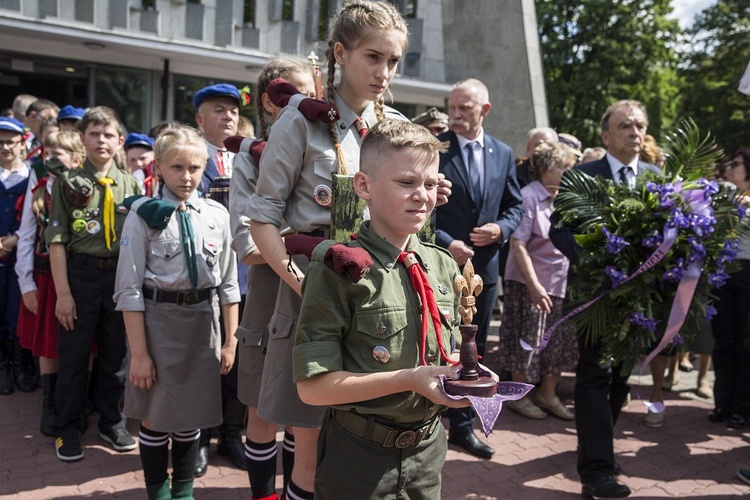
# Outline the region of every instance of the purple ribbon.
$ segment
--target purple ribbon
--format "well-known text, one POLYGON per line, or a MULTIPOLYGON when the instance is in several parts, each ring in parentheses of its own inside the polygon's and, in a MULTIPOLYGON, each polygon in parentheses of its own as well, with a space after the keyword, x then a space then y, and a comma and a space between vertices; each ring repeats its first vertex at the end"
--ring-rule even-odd
MULTIPOLYGON (((533 389, 534 385, 517 382, 497 382, 497 393, 490 397, 464 396, 456 396, 447 394, 443 385, 448 378, 440 374, 439 379, 440 387, 447 397, 454 400, 459 400, 465 398, 469 400, 482 424, 483 431, 487 437, 492 430, 502 408, 502 402, 508 400, 518 400, 524 397, 533 389)), ((491 372, 480 365, 476 367, 480 376, 492 376, 491 372)))
MULTIPOLYGON (((632 275, 621 282, 619 287, 657 265, 666 255, 669 250, 676 240, 678 232, 676 228, 665 227, 663 241, 660 245, 638 269, 632 275)), ((565 321, 569 320, 595 303, 611 291, 618 287, 615 286, 599 295, 590 301, 576 308, 555 323, 542 334, 540 342, 536 347, 532 347, 522 339, 520 341, 522 348, 528 351, 532 351, 532 355, 541 352, 548 344, 552 335, 565 321)))

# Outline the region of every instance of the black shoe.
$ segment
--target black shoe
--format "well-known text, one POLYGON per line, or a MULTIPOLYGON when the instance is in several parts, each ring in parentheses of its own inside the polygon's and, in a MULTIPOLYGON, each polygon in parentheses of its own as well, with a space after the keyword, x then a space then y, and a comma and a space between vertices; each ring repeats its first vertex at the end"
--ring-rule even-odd
POLYGON ((127 452, 136 449, 138 445, 130 433, 124 428, 116 428, 100 432, 100 438, 109 443, 117 452, 127 452))
POLYGON ((582 484, 582 495, 586 498, 623 498, 628 496, 631 494, 631 490, 625 485, 618 482, 611 476, 602 476, 590 482, 582 484))
POLYGON ((483 459, 491 459, 496 450, 479 440, 473 431, 457 434, 453 434, 449 435, 448 442, 456 445, 462 448, 470 454, 483 459))
POLYGON ((219 455, 224 456, 229 456, 229 457, 236 468, 243 470, 247 469, 244 447, 241 441, 223 441, 220 439, 217 446, 217 451, 219 455))
POLYGON ((726 420, 729 416, 729 409, 726 407, 717 407, 708 415, 708 420, 715 423, 722 422, 726 420))
POLYGON ((208 465, 209 446, 207 445, 205 446, 200 446, 197 453, 194 474, 196 478, 202 477, 206 474, 208 465))
POLYGON ((57 437, 55 444, 57 458, 62 461, 69 462, 77 461, 82 459, 85 456, 80 443, 80 437, 74 434, 73 436, 57 437))
POLYGON ((748 417, 737 414, 733 414, 732 416, 727 419, 727 428, 733 428, 738 429, 743 428, 747 426, 750 420, 748 417))

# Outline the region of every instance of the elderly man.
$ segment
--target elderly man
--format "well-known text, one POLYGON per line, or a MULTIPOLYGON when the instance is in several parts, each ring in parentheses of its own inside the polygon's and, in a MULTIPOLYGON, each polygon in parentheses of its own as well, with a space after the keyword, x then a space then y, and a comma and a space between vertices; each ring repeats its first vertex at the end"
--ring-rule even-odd
POLYGON ((237 134, 237 129, 239 121, 240 95, 239 90, 233 85, 225 83, 220 83, 203 88, 195 94, 193 101, 196 111, 195 119, 198 126, 203 133, 206 141, 208 152, 208 161, 199 190, 204 194, 208 193, 211 182, 217 177, 222 176, 231 177, 232 162, 235 155, 225 149, 224 140, 237 134))
MULTIPOLYGON (((225 149, 224 140, 237 134, 241 101, 239 90, 233 85, 226 83, 220 83, 203 88, 194 95, 193 102, 197 112, 195 118, 199 128, 203 132, 208 152, 208 159, 199 190, 205 195, 209 193, 212 184, 222 177, 227 178, 231 177, 234 154, 225 149)), ((237 468, 245 469, 246 465, 241 433, 245 426, 245 416, 246 408, 237 398, 237 363, 227 375, 222 376, 222 390, 223 422, 218 429, 219 439, 217 451, 222 455, 228 455, 237 468)), ((200 445, 196 461, 195 476, 200 478, 207 472, 209 449, 212 429, 202 429, 200 445)), ((240 265, 238 269, 243 297, 246 293, 246 283, 244 279, 247 273, 247 267, 240 265)), ((214 193, 216 200, 228 207, 228 194, 229 184, 225 183, 226 197, 218 196, 214 193)))
MULTIPOLYGON (((602 360, 601 344, 586 344, 584 335, 579 335, 580 358, 576 374, 575 397, 575 411, 578 440, 578 472, 582 482, 583 495, 589 498, 621 498, 630 495, 630 489, 613 478, 620 470, 614 459, 613 429, 630 389, 627 383, 627 376, 621 373, 621 366, 612 366, 602 360)), ((604 158, 575 167, 586 174, 612 179, 617 183, 635 187, 636 177, 647 171, 660 172, 655 166, 639 161, 639 154, 643 145, 648 123, 646 110, 640 102, 632 100, 621 100, 611 105, 604 113, 601 123, 601 138, 608 151, 604 158)), ((559 216, 555 213, 552 217, 550 237, 555 245, 574 263, 578 260, 577 247, 570 227, 556 227, 559 216)))
MULTIPOLYGON (((483 355, 498 282, 500 248, 519 224, 522 214, 522 200, 516 176, 513 153, 510 147, 485 133, 482 124, 491 108, 487 87, 478 79, 466 79, 455 84, 449 96, 449 121, 450 131, 439 136, 441 140, 450 142, 448 152, 440 155, 440 170, 452 184, 452 193, 447 203, 437 208, 436 243, 449 251, 461 267, 471 258, 475 271, 484 280, 484 290, 477 300, 477 313, 474 321, 478 326, 476 341, 479 355, 483 355)), ((491 458, 494 450, 475 436, 472 425, 473 415, 471 408, 447 411, 450 421, 449 441, 482 458, 491 458)))

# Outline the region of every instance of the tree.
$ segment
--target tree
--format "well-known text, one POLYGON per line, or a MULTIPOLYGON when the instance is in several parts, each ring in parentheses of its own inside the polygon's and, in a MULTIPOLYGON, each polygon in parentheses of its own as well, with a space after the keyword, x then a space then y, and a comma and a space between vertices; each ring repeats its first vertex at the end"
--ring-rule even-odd
POLYGON ((737 89, 741 77, 750 59, 750 3, 746 0, 719 0, 716 4, 707 8, 701 12, 687 34, 692 47, 686 55, 686 62, 682 70, 686 85, 683 92, 682 114, 692 116, 701 129, 711 130, 726 153, 731 155, 739 147, 750 146, 750 97, 740 93, 737 89))
POLYGON ((649 130, 658 140, 662 129, 670 125, 677 117, 677 102, 679 94, 677 65, 679 61, 674 49, 680 30, 678 23, 665 17, 672 11, 670 0, 581 0, 577 2, 561 2, 557 0, 537 0, 536 4, 551 125, 559 131, 575 134, 586 146, 600 146, 599 121, 606 107, 619 99, 638 99, 646 105, 650 120, 649 130))

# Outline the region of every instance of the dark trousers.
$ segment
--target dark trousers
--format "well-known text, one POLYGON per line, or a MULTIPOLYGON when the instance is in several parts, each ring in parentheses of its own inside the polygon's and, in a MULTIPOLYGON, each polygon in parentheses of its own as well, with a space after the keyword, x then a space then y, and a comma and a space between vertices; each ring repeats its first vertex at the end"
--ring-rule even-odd
POLYGON ((583 335, 579 335, 578 341, 580 357, 576 372, 576 381, 574 394, 575 406, 575 419, 578 438, 578 472, 582 482, 590 482, 599 477, 612 474, 614 466, 614 452, 613 441, 614 427, 630 389, 627 383, 628 375, 620 375, 621 366, 601 362, 600 345, 586 345, 583 335))
POLYGON ((742 269, 734 273, 724 286, 713 291, 717 297, 715 304, 717 313, 712 320, 712 329, 715 340, 713 359, 715 374, 714 394, 716 407, 724 407, 735 413, 746 417, 750 415, 750 261, 741 261, 742 269))
POLYGON ((68 261, 68 279, 72 295, 75 301, 77 314, 73 330, 68 331, 61 327, 58 336, 59 369, 56 390, 56 406, 58 413, 54 426, 55 436, 77 435, 82 406, 86 399, 88 367, 92 346, 96 340, 99 369, 93 390, 95 403, 100 413, 99 431, 125 427, 126 419, 123 412, 124 387, 126 372, 125 360, 126 348, 126 336, 122 313, 116 310, 113 298, 116 268, 100 269, 94 266, 68 261))
MULTIPOLYGON (((485 351, 488 332, 496 298, 497 292, 497 283, 485 285, 482 292, 476 299, 477 313, 472 322, 478 326, 476 338, 477 349, 480 356, 483 356, 485 351)), ((475 414, 472 407, 458 409, 452 408, 447 410, 445 415, 449 418, 450 424, 450 434, 458 434, 471 432, 475 414)))
POLYGON ((14 270, 15 258, 0 261, 0 339, 13 339, 17 338, 17 334, 16 330, 21 301, 21 295, 16 274, 14 270))

